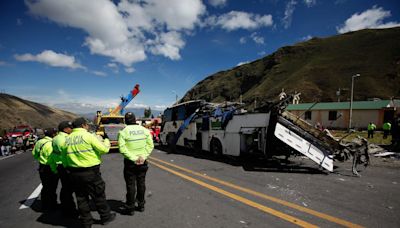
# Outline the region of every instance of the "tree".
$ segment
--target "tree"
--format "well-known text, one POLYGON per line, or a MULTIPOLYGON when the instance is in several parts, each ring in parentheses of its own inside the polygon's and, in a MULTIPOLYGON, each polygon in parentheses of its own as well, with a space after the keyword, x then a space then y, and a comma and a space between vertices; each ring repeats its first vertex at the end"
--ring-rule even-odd
POLYGON ((147 110, 145 107, 144 112, 144 118, 149 118, 152 112, 151 113, 151 109, 150 106, 147 110))

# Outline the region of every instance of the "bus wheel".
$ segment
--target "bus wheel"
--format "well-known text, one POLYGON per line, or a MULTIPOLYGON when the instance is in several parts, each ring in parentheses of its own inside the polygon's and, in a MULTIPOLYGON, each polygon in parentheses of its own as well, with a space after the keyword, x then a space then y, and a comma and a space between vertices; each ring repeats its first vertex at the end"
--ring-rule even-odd
POLYGON ((222 145, 218 139, 212 139, 210 145, 210 152, 215 155, 219 157, 220 156, 222 156, 222 145))
POLYGON ((169 133, 166 138, 167 144, 168 146, 167 153, 172 153, 176 152, 176 146, 173 142, 175 138, 175 134, 173 133, 169 133))

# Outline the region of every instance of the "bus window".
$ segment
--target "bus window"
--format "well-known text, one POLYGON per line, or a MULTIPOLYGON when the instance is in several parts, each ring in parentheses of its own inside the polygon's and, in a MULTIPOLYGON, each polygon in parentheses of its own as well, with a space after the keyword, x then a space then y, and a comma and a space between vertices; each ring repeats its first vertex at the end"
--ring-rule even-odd
POLYGON ((177 107, 177 120, 184 120, 186 116, 185 115, 186 111, 185 106, 182 105, 182 106, 177 107))
POLYGON ((171 121, 172 121, 172 109, 167 109, 164 111, 163 120, 164 122, 171 121))

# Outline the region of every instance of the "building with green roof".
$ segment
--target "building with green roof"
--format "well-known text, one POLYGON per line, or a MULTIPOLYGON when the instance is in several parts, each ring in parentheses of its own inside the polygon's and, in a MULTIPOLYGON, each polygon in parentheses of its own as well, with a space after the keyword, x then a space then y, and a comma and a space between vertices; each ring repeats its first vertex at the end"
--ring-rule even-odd
MULTIPOLYGON (((323 102, 319 103, 308 103, 292 104, 287 107, 286 110, 300 117, 315 126, 319 125, 325 128, 332 129, 347 129, 349 125, 350 109, 350 102, 323 102)), ((400 113, 400 100, 375 100, 373 101, 354 101, 352 107, 352 127, 360 129, 366 128, 369 123, 372 122, 380 129, 385 121, 391 121, 397 113, 400 113)))

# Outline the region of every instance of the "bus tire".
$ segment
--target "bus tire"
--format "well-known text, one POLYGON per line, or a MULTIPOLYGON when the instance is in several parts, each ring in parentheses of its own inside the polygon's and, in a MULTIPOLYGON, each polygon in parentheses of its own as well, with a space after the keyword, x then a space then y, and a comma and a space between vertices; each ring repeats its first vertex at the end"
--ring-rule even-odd
POLYGON ((223 148, 221 143, 218 139, 214 138, 213 138, 210 143, 210 152, 216 156, 218 157, 222 156, 223 152, 222 154, 223 148))
POLYGON ((167 153, 175 153, 176 151, 176 146, 173 142, 175 138, 175 134, 173 133, 169 133, 166 138, 168 149, 167 148, 167 153))

